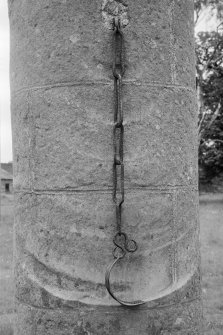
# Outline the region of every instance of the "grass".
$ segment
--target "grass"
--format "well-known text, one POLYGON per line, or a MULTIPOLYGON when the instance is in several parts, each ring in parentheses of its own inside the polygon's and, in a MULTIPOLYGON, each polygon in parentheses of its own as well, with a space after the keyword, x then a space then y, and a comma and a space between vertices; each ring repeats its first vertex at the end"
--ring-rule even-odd
POLYGON ((223 194, 207 194, 200 197, 200 213, 201 235, 201 245, 202 267, 202 289, 203 295, 204 315, 206 323, 205 335, 223 335, 223 194))
MULTIPOLYGON (((223 335, 223 194, 206 194, 200 196, 200 212, 201 234, 202 275, 203 276, 202 287, 204 307, 205 327, 205 335, 223 335)), ((1 216, 0 239, 0 335, 12 335, 13 312, 14 314, 13 303, 12 257, 13 205, 13 195, 1 195, 1 216)))
POLYGON ((1 197, 1 215, 0 238, 0 335, 13 335, 12 326, 14 309, 13 306, 13 278, 12 265, 13 255, 12 251, 13 237, 13 195, 6 195, 2 194, 1 197))

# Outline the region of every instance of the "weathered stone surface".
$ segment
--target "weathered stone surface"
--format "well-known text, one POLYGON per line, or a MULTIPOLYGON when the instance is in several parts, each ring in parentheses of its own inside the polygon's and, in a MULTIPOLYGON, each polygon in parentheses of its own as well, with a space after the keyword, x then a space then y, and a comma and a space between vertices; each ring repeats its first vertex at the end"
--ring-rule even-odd
MULTIPOLYGON (((109 85, 90 85, 86 87, 72 87, 45 89, 17 94, 12 100, 13 123, 15 127, 14 135, 16 139, 14 146, 15 172, 14 184, 16 188, 49 189, 66 189, 70 188, 81 189, 105 189, 112 187, 113 137, 113 87, 109 85), (18 130, 24 128, 23 132, 18 130)), ((125 135, 124 152, 125 174, 125 184, 126 188, 146 186, 167 186, 190 185, 197 187, 197 152, 195 114, 195 101, 194 94, 190 91, 174 88, 160 88, 143 85, 137 86, 125 83, 123 93, 125 135)))
POLYGON ((179 335, 202 334, 201 317, 199 265, 197 173, 196 106, 194 90, 193 19, 193 1, 163 0, 109 1, 109 8, 104 6, 106 1, 98 0, 91 1, 53 0, 9 1, 11 34, 11 69, 12 111, 15 187, 15 257, 16 295, 18 314, 15 329, 15 335, 130 334, 179 335), (138 252, 129 255, 116 266, 111 277, 113 290, 124 299, 157 299, 137 309, 126 309, 119 306, 108 294, 104 285, 104 272, 112 260, 113 238, 116 231, 115 220, 115 210, 112 200, 113 128, 114 101, 113 97, 111 17, 105 18, 105 11, 110 15, 117 5, 119 11, 124 11, 128 22, 124 23, 126 69, 123 84, 125 186, 126 190, 123 211, 123 230, 138 243, 138 252))
POLYGON ((172 2, 173 9, 172 14, 172 40, 171 38, 173 56, 175 60, 173 68, 174 72, 174 82, 177 84, 182 85, 182 83, 187 86, 193 87, 195 84, 194 67, 195 59, 194 46, 194 14, 193 1, 186 1, 176 0, 172 2))
MULTIPOLYGON (((57 308, 61 306, 75 307, 80 303, 95 305, 118 305, 109 296, 104 285, 104 272, 112 260, 111 256, 113 248, 112 239, 115 233, 114 216, 114 210, 111 200, 111 192, 72 192, 68 194, 49 191, 44 194, 38 194, 15 195, 17 204, 15 225, 16 239, 16 295, 19 300, 26 304, 47 308, 57 308)), ((129 236, 138 242, 138 251, 134 254, 127 257, 114 269, 111 280, 117 294, 124 299, 144 299, 149 300, 162 298, 161 303, 165 302, 168 295, 175 294, 177 297, 179 288, 186 285, 195 274, 199 265, 199 260, 196 249, 198 236, 197 223, 194 219, 197 208, 191 209, 191 204, 195 201, 194 192, 182 189, 165 191, 144 191, 140 190, 126 191, 126 198, 123 215, 123 228, 129 236), (182 221, 180 208, 188 213, 182 221), (185 201, 186 197, 191 198, 191 202, 185 201)))
MULTIPOLYGON (((11 44, 13 48, 11 59, 12 69, 11 74, 13 90, 19 90, 25 87, 69 82, 88 81, 112 81, 112 33, 102 21, 102 1, 76 1, 68 0, 64 1, 58 0, 53 2, 42 0, 37 2, 32 0, 22 2, 13 1, 10 6, 11 44)), ((129 23, 125 29, 126 51, 126 75, 129 80, 134 80, 174 84, 178 84, 182 86, 194 86, 194 56, 192 51, 193 37, 193 1, 166 0, 158 1, 154 0, 150 1, 143 0, 139 1, 128 2, 128 11, 131 18, 129 23)))
POLYGON ((114 17, 119 17, 120 23, 122 27, 126 27, 129 23, 128 6, 127 2, 123 1, 115 0, 102 0, 102 8, 101 6, 102 14, 102 18, 105 25, 108 29, 113 29, 114 27, 114 17))
POLYGON ((18 334, 55 335, 70 335, 76 334, 83 335, 87 334, 98 335, 142 335, 146 334, 179 335, 193 335, 202 334, 200 331, 201 316, 197 314, 200 302, 199 300, 195 300, 186 303, 166 306, 168 308, 149 309, 145 308, 129 309, 118 307, 112 309, 103 307, 96 308, 92 308, 88 306, 80 306, 74 309, 40 309, 18 303, 18 315, 17 324, 18 334))

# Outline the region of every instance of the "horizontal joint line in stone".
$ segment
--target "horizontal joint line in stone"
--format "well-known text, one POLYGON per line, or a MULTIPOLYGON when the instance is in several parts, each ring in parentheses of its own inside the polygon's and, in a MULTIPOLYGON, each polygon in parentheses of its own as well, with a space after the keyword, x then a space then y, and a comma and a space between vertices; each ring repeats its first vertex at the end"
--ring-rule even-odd
POLYGON ((144 81, 140 82, 142 81, 128 80, 123 80, 123 84, 130 85, 128 84, 132 84, 138 86, 142 86, 155 87, 164 88, 177 89, 181 89, 194 93, 195 91, 195 89, 186 86, 169 83, 150 82, 144 81))
POLYGON ((37 86, 24 87, 20 89, 14 91, 14 93, 12 89, 12 93, 17 94, 28 91, 44 90, 55 88, 65 87, 80 86, 84 86, 103 85, 112 85, 112 80, 111 82, 105 81, 77 81, 75 82, 61 82, 50 84, 41 85, 37 86))
MULTIPOLYGON (((37 194, 45 194, 72 193, 85 193, 89 192, 107 193, 109 194, 114 191, 112 187, 111 188, 91 189, 77 189, 73 188, 65 189, 31 189, 26 189, 14 190, 14 194, 18 193, 37 194)), ((155 186, 153 187, 149 186, 127 187, 126 186, 125 191, 132 191, 137 190, 146 191, 150 191, 155 193, 164 192, 168 193, 177 190, 181 189, 198 191, 198 189, 197 185, 170 185, 168 186, 155 186)))
MULTIPOLYGON (((38 86, 23 87, 23 88, 13 91, 12 89, 12 93, 16 95, 17 94, 24 92, 34 91, 39 90, 46 90, 56 88, 65 87, 86 86, 94 86, 98 85, 111 86, 113 87, 113 81, 79 81, 75 82, 65 82, 59 83, 49 84, 38 86)), ((168 83, 148 82, 144 82, 132 80, 123 80, 123 84, 126 85, 144 86, 153 88, 154 87, 164 88, 177 89, 181 89, 194 93, 195 91, 193 88, 175 84, 168 83)))
MULTIPOLYGON (((74 307, 75 306, 52 307, 40 306, 34 304, 28 303, 22 300, 18 299, 18 296, 15 300, 19 303, 25 306, 40 310, 68 310, 66 311, 78 310, 80 309, 80 305, 84 305, 89 308, 92 313, 92 308, 94 308, 94 311, 100 313, 104 312, 104 314, 110 313, 108 314, 125 313, 123 314, 128 313, 128 309, 120 309, 120 306, 116 305, 91 305, 87 304, 77 301, 78 306, 74 307)), ((153 306, 146 306, 146 304, 140 308, 141 311, 150 310, 161 310, 170 307, 178 305, 185 305, 187 304, 201 299, 200 295, 196 295, 192 298, 190 298, 178 302, 174 302, 169 304, 160 304, 154 301, 155 305, 153 306)))

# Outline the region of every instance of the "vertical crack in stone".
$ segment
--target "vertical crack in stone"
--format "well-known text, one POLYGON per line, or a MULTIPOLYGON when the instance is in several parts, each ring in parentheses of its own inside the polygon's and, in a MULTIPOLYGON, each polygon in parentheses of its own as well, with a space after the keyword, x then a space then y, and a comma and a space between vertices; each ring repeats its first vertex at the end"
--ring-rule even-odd
POLYGON ((171 63, 171 80, 173 84, 176 84, 176 66, 177 58, 176 60, 175 40, 173 28, 173 18, 174 12, 175 0, 173 0, 170 5, 169 8, 170 27, 170 46, 172 62, 171 63))

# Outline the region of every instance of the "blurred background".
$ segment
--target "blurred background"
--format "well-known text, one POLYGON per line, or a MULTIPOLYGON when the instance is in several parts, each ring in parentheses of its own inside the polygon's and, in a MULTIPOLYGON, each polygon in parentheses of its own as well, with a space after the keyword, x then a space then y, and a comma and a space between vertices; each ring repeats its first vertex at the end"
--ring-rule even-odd
MULTIPOLYGON (((223 335, 223 202, 223 0, 195 0, 194 12, 195 30, 196 78, 198 105, 198 123, 199 183, 200 205, 201 241, 202 267, 202 288, 204 304, 205 322, 205 334, 214 335, 223 335)), ((1 155, 1 214, 0 237, 0 335, 6 335, 13 334, 12 326, 14 314, 13 299, 13 275, 12 271, 13 255, 12 247, 13 233, 13 166, 10 111, 9 62, 9 26, 6 0, 1 0, 0 5, 0 103, 1 121, 0 125, 1 155)))

